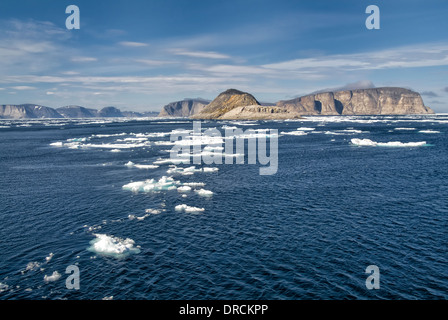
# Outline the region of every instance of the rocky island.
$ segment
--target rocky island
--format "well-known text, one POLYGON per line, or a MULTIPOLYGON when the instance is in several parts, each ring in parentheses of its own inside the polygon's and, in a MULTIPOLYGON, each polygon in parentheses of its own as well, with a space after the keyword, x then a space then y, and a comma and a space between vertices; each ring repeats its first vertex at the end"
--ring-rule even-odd
POLYGON ((209 100, 201 99, 185 99, 181 101, 172 102, 164 106, 160 112, 158 116, 161 117, 188 117, 198 113, 202 111, 205 106, 211 102, 209 100))
POLYGON ((308 95, 285 101, 280 101, 272 106, 262 106, 251 94, 234 89, 230 89, 220 94, 200 112, 192 116, 193 119, 238 119, 242 120, 279 119, 285 119, 298 118, 303 115, 396 115, 419 114, 433 114, 433 110, 424 105, 422 98, 418 93, 407 89, 394 87, 378 88, 325 92, 308 95))

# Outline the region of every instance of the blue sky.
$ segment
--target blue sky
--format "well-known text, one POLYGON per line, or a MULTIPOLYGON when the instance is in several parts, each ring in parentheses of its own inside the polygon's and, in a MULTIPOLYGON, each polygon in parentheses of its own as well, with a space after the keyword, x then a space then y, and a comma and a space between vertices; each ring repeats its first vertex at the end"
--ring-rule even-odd
POLYGON ((421 93, 426 104, 438 112, 448 112, 448 2, 444 0, 381 0, 277 1, 257 0, 137 0, 117 1, 51 0, 1 0, 0 5, 0 104, 36 103, 52 107, 71 105, 99 108, 114 105, 124 110, 157 111, 168 102, 197 97, 212 99, 227 88, 235 88, 252 93, 259 101, 274 102, 325 89, 350 88, 376 86, 398 86, 412 89, 421 93), (65 8, 72 3, 80 8, 80 30, 67 30, 65 8), (377 5, 380 9, 380 30, 368 30, 365 26, 367 5, 377 5))

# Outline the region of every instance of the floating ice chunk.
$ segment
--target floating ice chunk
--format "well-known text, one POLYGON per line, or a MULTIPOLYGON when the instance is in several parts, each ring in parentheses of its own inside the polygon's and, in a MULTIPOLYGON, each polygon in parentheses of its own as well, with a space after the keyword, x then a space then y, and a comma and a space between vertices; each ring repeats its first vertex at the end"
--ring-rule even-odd
POLYGON ((63 142, 59 141, 57 142, 51 143, 50 146, 62 147, 64 145, 63 142))
POLYGON ((351 139, 351 143, 355 145, 362 146, 370 146, 391 147, 415 147, 424 146, 426 145, 426 141, 416 142, 409 142, 405 143, 397 141, 393 141, 385 143, 376 142, 369 139, 351 139))
POLYGON ((45 259, 47 263, 50 262, 54 255, 53 253, 50 253, 45 259))
POLYGON ((6 284, 0 283, 0 293, 8 290, 9 288, 10 287, 6 284))
POLYGON ((113 300, 113 296, 105 296, 107 297, 103 297, 102 300, 113 300))
POLYGON ((124 165, 130 168, 133 167, 140 169, 154 169, 160 167, 157 165, 148 165, 136 164, 131 161, 130 161, 124 165))
POLYGON ((296 129, 298 130, 296 131, 314 131, 315 129, 316 128, 308 127, 301 127, 296 129))
POLYGON ((426 141, 416 142, 409 142, 405 143, 397 141, 391 141, 393 142, 381 143, 377 143, 378 146, 385 147, 418 147, 427 145, 426 141))
POLYGON ((205 210, 204 208, 200 208, 189 206, 185 204, 181 204, 183 205, 177 205, 175 208, 175 210, 180 212, 195 213, 204 212, 205 210))
POLYGON ((140 249, 134 246, 135 244, 134 240, 128 238, 124 239, 117 237, 111 236, 104 234, 93 234, 96 238, 90 241, 91 246, 87 249, 90 251, 101 255, 110 256, 116 258, 122 258, 127 256, 131 254, 139 253, 140 249))
POLYGON ((283 135, 290 135, 301 136, 306 135, 309 133, 302 131, 296 131, 284 132, 284 131, 280 133, 283 135))
POLYGON ((215 172, 219 171, 219 168, 213 167, 204 167, 203 170, 203 172, 207 172, 207 173, 211 172, 215 172))
POLYGON ((162 164, 181 164, 185 162, 189 162, 189 159, 162 159, 160 158, 153 162, 153 164, 157 165, 162 164))
POLYGON ((197 187, 201 187, 205 186, 205 183, 201 182, 190 182, 186 183, 183 183, 184 186, 197 187))
POLYGON ((188 175, 192 175, 196 172, 200 172, 203 170, 201 169, 196 169, 196 167, 195 166, 191 166, 186 168, 182 168, 175 166, 174 166, 167 170, 168 175, 169 174, 175 174, 188 175))
POLYGON ((161 212, 161 210, 157 209, 145 209, 145 212, 151 214, 160 214, 161 212))
POLYGON ((193 189, 189 186, 182 186, 177 188, 178 192, 183 193, 189 192, 193 189))
POLYGON ((427 129, 429 130, 422 130, 418 131, 419 133, 430 134, 440 133, 440 131, 433 130, 427 129))
POLYGON ((67 139, 67 142, 86 142, 91 138, 85 137, 83 138, 77 138, 67 139))
POLYGON ((47 282, 53 282, 59 280, 61 278, 61 274, 60 274, 56 271, 54 271, 51 276, 45 275, 44 277, 44 281, 47 282))
POLYGON ((354 138, 356 139, 351 139, 351 143, 355 145, 362 146, 376 146, 377 144, 377 142, 375 142, 369 139, 360 139, 354 138))
POLYGON ((91 138, 101 138, 114 137, 128 135, 128 133, 121 133, 117 134, 95 134, 91 135, 91 138))
POLYGON ((151 133, 141 133, 134 135, 138 138, 155 138, 164 137, 170 135, 170 132, 155 132, 151 133))
POLYGON ((138 141, 142 142, 143 141, 147 141, 147 138, 141 137, 129 137, 127 138, 126 138, 119 140, 116 141, 138 141))
POLYGON ((222 150, 225 148, 221 146, 207 146, 203 148, 203 151, 207 151, 212 152, 218 150, 222 150))
POLYGON ((26 267, 24 271, 23 269, 21 272, 23 275, 24 273, 29 271, 33 271, 39 268, 40 268, 41 264, 42 263, 36 262, 29 262, 26 267))
POLYGON ((128 215, 128 217, 130 220, 134 220, 135 219, 141 221, 143 220, 151 214, 146 214, 142 216, 138 217, 140 216, 130 215, 132 214, 128 215))
POLYGON ((209 190, 201 189, 197 190, 194 191, 200 196, 205 197, 209 197, 213 196, 213 192, 209 190))
POLYGON ((235 126, 232 126, 224 125, 220 128, 230 130, 236 130, 239 128, 235 126))
POLYGON ((416 130, 416 128, 406 127, 398 127, 393 129, 399 131, 404 131, 408 130, 409 131, 416 130))
POLYGON ((118 143, 113 143, 93 144, 82 144, 81 147, 84 148, 95 148, 114 149, 129 149, 134 148, 149 147, 151 143, 147 142, 143 142, 145 143, 133 143, 125 144, 127 143, 122 144, 118 143))
POLYGON ((132 182, 123 186, 122 189, 131 191, 136 192, 153 192, 170 190, 177 189, 177 187, 180 183, 179 181, 175 181, 173 178, 164 176, 157 181, 153 179, 145 180, 147 181, 142 181, 132 182))

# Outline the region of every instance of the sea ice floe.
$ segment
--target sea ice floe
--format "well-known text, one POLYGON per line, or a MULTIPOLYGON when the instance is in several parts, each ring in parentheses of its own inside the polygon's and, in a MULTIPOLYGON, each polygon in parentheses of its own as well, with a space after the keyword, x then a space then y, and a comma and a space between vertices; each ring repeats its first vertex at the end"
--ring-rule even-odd
POLYGON ((287 132, 283 131, 279 134, 286 135, 291 135, 300 136, 307 135, 308 133, 304 131, 303 131, 295 130, 297 131, 293 131, 287 132))
POLYGON ((160 167, 157 165, 148 165, 136 164, 131 161, 130 161, 124 165, 130 168, 134 167, 140 169, 154 169, 160 167))
POLYGON ((201 187, 205 186, 205 183, 201 182, 189 182, 181 184, 185 186, 196 187, 201 187))
POLYGON ((161 212, 161 210, 157 209, 145 209, 145 212, 151 214, 160 214, 161 212))
POLYGON ((83 138, 77 138, 67 139, 67 142, 86 142, 91 139, 89 137, 85 137, 83 138))
POLYGON ((0 283, 0 293, 8 290, 9 289, 9 285, 2 283, 0 283))
POLYGON ((89 137, 94 138, 100 138, 115 137, 120 136, 129 135, 129 133, 126 133, 122 132, 124 133, 112 134, 94 134, 89 137))
POLYGON ((433 130, 427 129, 429 130, 422 130, 418 131, 419 133, 430 134, 436 133, 440 133, 440 131, 433 130))
POLYGON ((409 142, 405 143, 398 141, 393 141, 384 143, 373 141, 369 139, 351 139, 351 143, 354 145, 363 146, 369 146, 390 147, 418 147, 427 145, 426 141, 416 142, 409 142))
POLYGON ((200 196, 205 197, 209 197, 213 196, 213 192, 209 190, 201 189, 197 190, 194 191, 200 196))
POLYGON ((398 128, 394 128, 394 130, 401 131, 411 131, 416 130, 416 128, 408 127, 396 127, 398 128))
POLYGON ((47 263, 50 262, 54 255, 53 253, 50 253, 45 259, 47 263))
POLYGON ((135 246, 135 241, 129 238, 124 239, 117 237, 109 235, 103 234, 93 234, 96 238, 90 241, 91 246, 87 249, 90 251, 101 255, 110 256, 116 258, 122 258, 127 256, 131 254, 135 254, 140 252, 139 246, 135 246))
POLYGON ((188 163, 189 161, 188 157, 187 159, 164 159, 160 158, 153 162, 154 165, 172 164, 177 164, 188 163))
POLYGON ((127 141, 136 142, 140 142, 147 141, 147 138, 141 137, 127 137, 129 138, 119 139, 115 140, 118 142, 129 142, 127 141))
POLYGON ((150 214, 146 214, 142 216, 138 216, 130 214, 129 216, 128 214, 128 218, 131 220, 135 220, 134 219, 141 221, 145 219, 146 217, 150 216, 150 214))
POLYGON ((122 186, 122 189, 127 190, 134 192, 153 192, 170 190, 177 189, 177 187, 180 183, 179 181, 175 181, 173 178, 164 176, 158 180, 152 179, 147 180, 143 181, 132 182, 122 186))
POLYGON ((220 169, 219 168, 213 167, 196 168, 195 166, 185 167, 187 168, 178 167, 173 165, 170 169, 168 169, 166 173, 171 174, 192 175, 197 172, 202 172, 207 173, 216 172, 220 169))
POLYGON ((170 135, 170 132, 155 132, 151 133, 140 133, 135 135, 136 138, 157 138, 164 137, 170 135))
POLYGON ((313 131, 316 129, 312 127, 301 127, 296 129, 298 130, 296 131, 313 131))
POLYGON ((189 186, 184 186, 186 185, 182 186, 181 186, 177 188, 177 191, 181 193, 184 193, 189 192, 193 189, 189 186))
POLYGON ((54 271, 50 276, 46 275, 44 277, 44 281, 47 282, 53 282, 59 280, 61 278, 61 274, 56 271, 54 271))
POLYGON ((204 212, 206 210, 203 208, 201 208, 189 206, 185 204, 183 204, 175 206, 175 210, 179 212, 194 213, 204 212))
POLYGON ((192 175, 196 172, 202 172, 202 169, 200 168, 198 169, 197 170, 195 166, 192 166, 185 168, 174 166, 171 167, 171 168, 167 170, 167 173, 170 174, 175 174, 188 175, 192 175))

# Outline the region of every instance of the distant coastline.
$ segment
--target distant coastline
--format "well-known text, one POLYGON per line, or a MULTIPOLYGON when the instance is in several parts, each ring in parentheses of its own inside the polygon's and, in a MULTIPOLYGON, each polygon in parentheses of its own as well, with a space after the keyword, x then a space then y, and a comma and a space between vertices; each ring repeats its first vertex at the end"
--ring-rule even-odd
POLYGON ((201 99, 186 99, 170 103, 162 107, 160 112, 146 112, 124 111, 112 106, 98 110, 75 105, 54 108, 32 104, 8 105, 0 105, 0 119, 76 118, 129 117, 189 117, 193 119, 251 120, 275 119, 279 120, 299 118, 303 116, 318 115, 399 115, 422 114, 434 114, 433 110, 425 105, 420 94, 408 89, 397 87, 376 88, 321 92, 299 97, 289 100, 282 100, 274 104, 260 103, 254 96, 249 93, 233 89, 229 89, 221 93, 212 101, 201 99))

